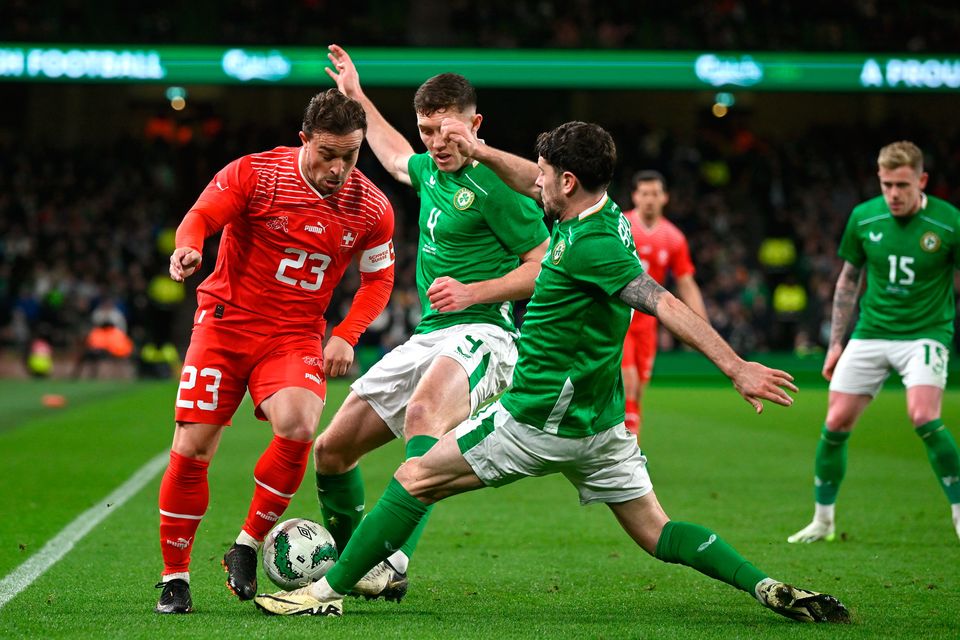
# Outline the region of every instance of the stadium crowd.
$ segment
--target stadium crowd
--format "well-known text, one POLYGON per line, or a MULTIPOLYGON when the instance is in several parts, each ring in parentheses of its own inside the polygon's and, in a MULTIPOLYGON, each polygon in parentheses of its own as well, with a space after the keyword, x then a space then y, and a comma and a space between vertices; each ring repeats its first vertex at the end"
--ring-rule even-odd
POLYGON ((906 0, 857 0, 851 3, 817 0, 795 3, 766 0, 696 0, 680 3, 637 2, 633 0, 593 2, 586 0, 469 2, 465 0, 358 0, 345 11, 343 5, 325 0, 299 0, 285 4, 282 12, 267 0, 192 2, 115 2, 91 4, 76 0, 53 0, 42 3, 14 0, 6 3, 0 27, 0 41, 266 45, 277 44, 314 46, 332 41, 362 46, 512 47, 770 50, 843 51, 953 51, 955 35, 960 29, 960 14, 949 0, 910 2, 906 0))
MULTIPOLYGON (((644 122, 606 124, 617 141, 620 157, 614 198, 625 209, 631 207, 627 186, 634 171, 653 168, 666 175, 671 198, 666 214, 687 235, 711 321, 741 354, 772 350, 817 351, 829 336, 830 301, 839 264, 835 248, 852 205, 878 193, 874 158, 893 132, 916 141, 926 152, 931 181, 927 191, 954 203, 960 202, 960 181, 949 179, 960 158, 960 129, 941 130, 904 117, 882 124, 795 129, 786 123, 775 137, 759 134, 748 117, 717 120, 706 114, 693 129, 679 131, 644 122)), ((114 3, 113 11, 96 10, 77 0, 55 0, 41 4, 12 0, 0 25, 0 41, 322 45, 335 40, 359 46, 577 47, 660 49, 716 48, 745 50, 948 51, 960 26, 960 14, 946 1, 862 0, 850 3, 811 1, 802 5, 755 0, 696 0, 678 6, 629 2, 498 2, 361 0, 348 11, 326 0, 299 0, 280 13, 265 0, 193 3, 114 3)), ((147 119, 141 135, 111 142, 91 142, 64 154, 17 143, 17 132, 0 127, 0 350, 23 354, 38 338, 60 353, 81 350, 98 308, 118 308, 138 352, 187 344, 197 278, 183 287, 165 277, 174 228, 213 173, 235 156, 265 149, 284 139, 266 122, 262 131, 234 127, 210 114, 185 128, 166 115, 147 119)), ((365 150, 358 166, 386 191, 396 209, 397 282, 389 307, 362 338, 360 360, 370 360, 404 340, 420 317, 414 281, 417 205, 411 192, 395 184, 365 150)), ((332 324, 345 313, 358 277, 349 271, 330 308, 332 324)), ((514 140, 494 140, 505 147, 528 150, 539 122, 509 129, 514 140)), ((205 270, 212 268, 216 243, 209 243, 205 270)), ((675 346, 667 333, 661 331, 661 350, 675 346)))
MULTIPOLYGON (((212 174, 237 152, 258 150, 266 144, 223 128, 184 143, 150 135, 65 154, 50 154, 13 146, 0 149, 0 345, 9 352, 23 353, 38 336, 62 353, 75 353, 94 324, 94 311, 117 307, 138 350, 172 343, 181 349, 188 337, 197 278, 187 290, 167 278, 167 266, 175 226, 212 174)), ((683 139, 664 130, 637 125, 612 131, 620 147, 619 190, 611 194, 625 208, 629 208, 628 182, 634 170, 656 168, 668 177, 671 200, 666 213, 687 235, 712 324, 743 354, 772 350, 816 351, 828 338, 832 290, 840 264, 835 250, 852 205, 879 192, 873 167, 876 151, 887 141, 887 128, 854 130, 816 129, 781 140, 765 139, 730 121, 718 126, 707 120, 683 139)), ((374 359, 405 339, 420 317, 414 281, 417 204, 413 195, 386 177, 371 154, 365 152, 358 167, 385 188, 396 209, 397 281, 388 309, 362 337, 360 360, 374 359)), ((947 168, 959 164, 958 139, 917 129, 913 138, 924 146, 931 178, 927 191, 954 203, 960 201, 960 185, 948 182, 947 168)), ((345 313, 358 282, 357 273, 350 270, 330 308, 332 325, 345 313)), ((216 242, 209 244, 204 269, 213 268, 216 242)), ((674 348, 670 334, 661 331, 661 349, 674 348)))

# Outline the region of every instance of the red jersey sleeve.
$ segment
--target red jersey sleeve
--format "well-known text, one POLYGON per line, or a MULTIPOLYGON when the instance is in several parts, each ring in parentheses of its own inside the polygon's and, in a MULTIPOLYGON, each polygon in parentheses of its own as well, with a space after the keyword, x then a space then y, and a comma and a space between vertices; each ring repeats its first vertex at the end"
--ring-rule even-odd
POLYGON ((359 253, 359 266, 361 283, 355 295, 349 312, 342 322, 332 330, 332 335, 342 338, 352 346, 356 345, 359 337, 369 325, 386 307, 393 287, 395 254, 392 239, 394 228, 394 211, 388 203, 384 212, 375 226, 365 247, 359 253))
POLYGON ((176 247, 190 247, 202 252, 203 240, 220 230, 244 211, 256 189, 257 177, 249 158, 245 156, 232 162, 218 172, 200 195, 198 199, 188 212, 177 229, 176 247))

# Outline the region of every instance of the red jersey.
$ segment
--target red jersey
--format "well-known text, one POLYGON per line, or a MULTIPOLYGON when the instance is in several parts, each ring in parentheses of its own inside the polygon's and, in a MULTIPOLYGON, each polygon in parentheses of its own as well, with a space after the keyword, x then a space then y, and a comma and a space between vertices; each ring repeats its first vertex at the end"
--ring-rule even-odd
MULTIPOLYGON (((323 333, 325 324, 323 318, 333 291, 353 257, 358 254, 361 276, 389 269, 392 283, 394 212, 384 193, 356 168, 340 190, 324 198, 301 176, 299 147, 278 147, 273 150, 244 156, 234 161, 217 173, 188 213, 202 215, 208 235, 224 227, 214 272, 198 287, 198 299, 208 296, 242 311, 255 322, 262 318, 265 333, 282 330, 308 330, 323 333)), ((182 231, 178 230, 177 246, 190 246, 199 250, 203 239, 182 231)))
MULTIPOLYGON (((639 258, 645 271, 660 284, 664 283, 668 270, 672 272, 674 279, 695 274, 695 269, 690 256, 688 243, 683 233, 672 223, 663 217, 651 228, 646 227, 640 214, 635 208, 623 213, 630 223, 639 258)), ((630 330, 644 330, 656 325, 656 317, 638 312, 633 315, 630 330)))

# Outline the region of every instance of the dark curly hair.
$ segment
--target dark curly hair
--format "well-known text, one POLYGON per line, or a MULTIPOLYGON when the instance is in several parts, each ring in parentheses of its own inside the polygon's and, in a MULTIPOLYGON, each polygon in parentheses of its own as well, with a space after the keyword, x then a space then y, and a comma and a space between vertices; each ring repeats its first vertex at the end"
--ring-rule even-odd
POLYGON ((537 138, 536 153, 560 172, 568 171, 574 174, 586 190, 593 192, 605 189, 612 180, 617 157, 615 144, 610 134, 599 125, 577 121, 565 123, 548 132, 541 133, 537 138))

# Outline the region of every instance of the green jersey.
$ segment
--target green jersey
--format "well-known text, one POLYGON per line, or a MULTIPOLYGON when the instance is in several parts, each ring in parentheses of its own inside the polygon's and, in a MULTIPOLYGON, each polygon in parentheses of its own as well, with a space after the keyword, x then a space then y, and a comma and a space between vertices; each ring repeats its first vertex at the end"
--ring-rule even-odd
POLYGON ((541 211, 534 201, 513 191, 487 167, 473 162, 453 173, 439 171, 428 153, 412 155, 407 164, 410 179, 420 198, 418 257, 416 267, 416 281, 423 316, 414 333, 421 334, 465 323, 484 323, 497 325, 509 331, 515 331, 511 302, 477 304, 460 311, 442 312, 431 310, 427 290, 437 277, 447 276, 465 284, 499 278, 518 267, 520 262, 518 256, 540 245, 548 236, 541 211))
POLYGON ((862 203, 853 210, 843 235, 838 253, 841 258, 857 267, 866 267, 866 288, 860 300, 860 314, 852 337, 866 339, 912 340, 923 338, 934 339, 946 345, 951 344, 955 311, 953 275, 954 268, 960 267, 960 211, 943 200, 923 195, 919 211, 910 217, 894 217, 881 196, 862 203))
POLYGON ((620 291, 643 272, 628 221, 614 202, 605 196, 599 203, 578 216, 555 225, 531 302, 528 306, 518 346, 519 355, 512 386, 500 401, 517 421, 563 437, 585 437, 615 426, 624 420, 624 396, 621 373, 623 343, 630 321, 631 308, 618 297, 620 291))

